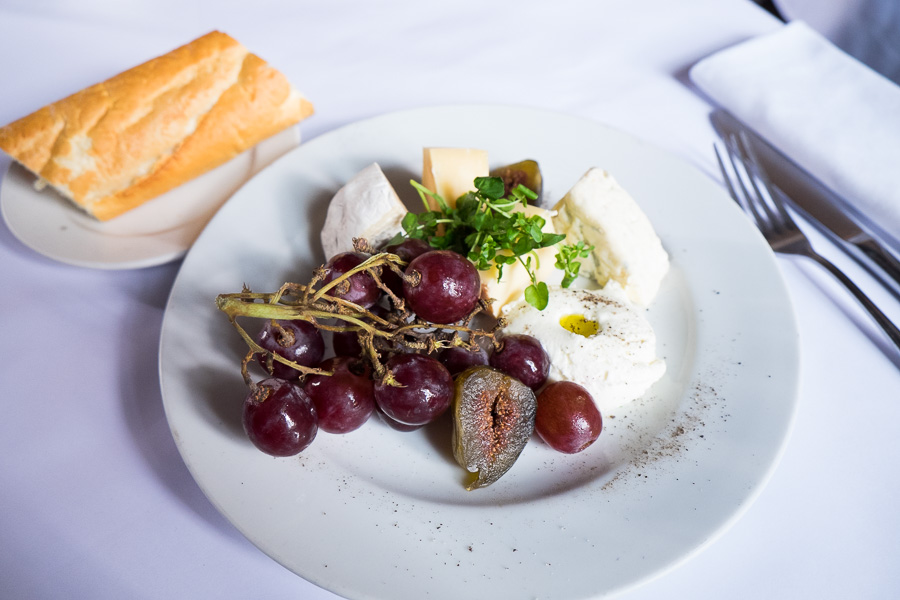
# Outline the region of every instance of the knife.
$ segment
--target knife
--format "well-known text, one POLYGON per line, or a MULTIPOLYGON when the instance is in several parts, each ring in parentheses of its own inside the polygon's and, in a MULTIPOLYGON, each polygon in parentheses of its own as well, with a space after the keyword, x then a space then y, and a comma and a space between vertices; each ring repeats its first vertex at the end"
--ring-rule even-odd
POLYGON ((785 155, 725 110, 720 109, 713 112, 710 118, 714 128, 722 138, 742 131, 751 144, 762 169, 780 194, 809 221, 877 278, 889 290, 900 300, 900 261, 876 239, 839 207, 847 205, 840 197, 785 155))

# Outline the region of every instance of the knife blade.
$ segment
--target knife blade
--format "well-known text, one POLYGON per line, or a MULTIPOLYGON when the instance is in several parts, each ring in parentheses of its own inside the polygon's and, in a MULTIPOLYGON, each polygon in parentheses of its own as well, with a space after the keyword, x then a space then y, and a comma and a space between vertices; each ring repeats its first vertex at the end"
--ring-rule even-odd
POLYGON ((855 259, 900 300, 900 261, 873 236, 854 220, 841 207, 847 204, 831 190, 727 111, 720 109, 713 112, 710 117, 715 130, 724 140, 729 135, 743 131, 750 142, 762 169, 776 189, 787 202, 849 255, 855 259))

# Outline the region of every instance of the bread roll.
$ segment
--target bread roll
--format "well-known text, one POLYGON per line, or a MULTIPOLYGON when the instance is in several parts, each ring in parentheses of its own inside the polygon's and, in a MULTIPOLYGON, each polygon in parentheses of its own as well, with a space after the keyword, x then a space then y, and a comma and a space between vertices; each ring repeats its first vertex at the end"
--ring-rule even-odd
POLYGON ((0 129, 0 148, 75 204, 101 221, 113 218, 225 162, 268 137, 312 114, 313 107, 281 74, 225 33, 212 32, 186 45, 47 106, 0 129))

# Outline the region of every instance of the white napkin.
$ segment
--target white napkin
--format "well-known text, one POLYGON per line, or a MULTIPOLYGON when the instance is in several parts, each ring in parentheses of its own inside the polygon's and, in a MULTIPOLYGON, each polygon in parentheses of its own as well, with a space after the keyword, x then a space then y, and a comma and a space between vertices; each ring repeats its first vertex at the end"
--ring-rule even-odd
POLYGON ((690 77, 701 90, 845 199, 847 203, 893 238, 900 238, 900 87, 843 52, 802 22, 796 20, 773 33, 746 41, 705 58, 691 68, 690 77))

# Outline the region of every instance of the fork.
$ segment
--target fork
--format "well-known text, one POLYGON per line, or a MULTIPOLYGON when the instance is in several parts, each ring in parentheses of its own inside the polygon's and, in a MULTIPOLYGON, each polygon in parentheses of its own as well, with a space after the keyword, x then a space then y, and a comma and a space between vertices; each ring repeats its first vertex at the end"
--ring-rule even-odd
POLYGON ((717 160, 730 195, 752 219, 775 252, 804 256, 812 259, 825 268, 848 289, 881 327, 896 346, 900 349, 900 331, 876 305, 835 265, 815 251, 808 239, 786 210, 776 190, 760 167, 752 146, 742 131, 738 136, 730 135, 725 140, 728 159, 731 169, 727 169, 718 147, 714 145, 717 160), (762 184, 765 194, 760 189, 758 182, 762 184))

